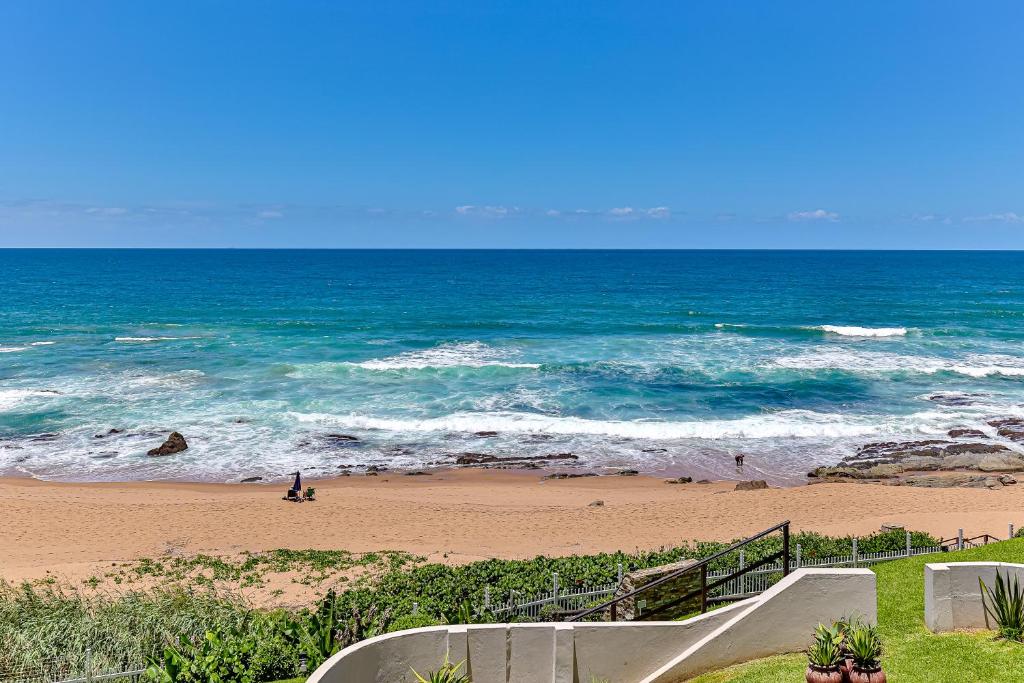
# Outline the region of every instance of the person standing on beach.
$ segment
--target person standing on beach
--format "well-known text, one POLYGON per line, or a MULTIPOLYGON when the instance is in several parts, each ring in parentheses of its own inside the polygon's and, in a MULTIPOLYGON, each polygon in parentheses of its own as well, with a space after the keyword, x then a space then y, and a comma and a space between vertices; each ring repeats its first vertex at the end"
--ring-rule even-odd
POLYGON ((737 471, 742 471, 744 460, 744 454, 735 454, 735 460, 737 471))

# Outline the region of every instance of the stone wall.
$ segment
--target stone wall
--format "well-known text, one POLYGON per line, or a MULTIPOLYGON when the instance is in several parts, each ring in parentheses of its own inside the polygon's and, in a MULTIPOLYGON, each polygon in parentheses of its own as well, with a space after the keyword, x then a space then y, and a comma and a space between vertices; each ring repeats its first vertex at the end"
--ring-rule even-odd
MULTIPOLYGON (((701 587, 700 570, 694 570, 683 574, 635 597, 627 598, 616 605, 616 619, 628 621, 643 620, 648 618, 644 614, 673 601, 701 587)), ((629 593, 669 574, 697 564, 696 560, 688 559, 662 566, 631 572, 625 575, 615 593, 615 597, 629 593)), ((702 598, 698 595, 693 598, 673 607, 655 614, 652 618, 660 621, 671 620, 700 611, 702 598)))

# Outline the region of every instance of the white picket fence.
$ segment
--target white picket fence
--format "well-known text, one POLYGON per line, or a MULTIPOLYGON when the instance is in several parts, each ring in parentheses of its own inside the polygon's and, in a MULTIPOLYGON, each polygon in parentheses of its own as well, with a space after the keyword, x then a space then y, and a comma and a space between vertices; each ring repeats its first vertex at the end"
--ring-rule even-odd
MULTIPOLYGON (((617 581, 600 586, 561 588, 557 572, 552 574, 552 590, 528 596, 512 594, 505 603, 491 604, 490 589, 485 589, 484 604, 478 607, 478 612, 488 611, 496 617, 508 619, 518 617, 539 618, 547 607, 552 611, 568 611, 579 610, 614 596, 623 576, 623 568, 620 562, 617 566, 617 581)), ((853 539, 852 552, 849 556, 818 558, 803 557, 801 545, 796 543, 791 570, 803 567, 864 567, 872 564, 942 551, 942 546, 913 548, 908 530, 904 549, 874 553, 859 553, 857 538, 853 539)), ((768 589, 782 577, 783 565, 781 558, 774 563, 770 563, 736 578, 709 592, 711 599, 734 598, 756 595, 768 589)), ((707 576, 708 584, 735 573, 735 569, 709 571, 707 576)), ((962 529, 958 530, 956 549, 975 547, 983 544, 965 539, 962 529)), ((739 569, 746 568, 745 552, 739 550, 739 569)), ((1009 524, 1009 538, 1013 538, 1014 526, 1009 524)))

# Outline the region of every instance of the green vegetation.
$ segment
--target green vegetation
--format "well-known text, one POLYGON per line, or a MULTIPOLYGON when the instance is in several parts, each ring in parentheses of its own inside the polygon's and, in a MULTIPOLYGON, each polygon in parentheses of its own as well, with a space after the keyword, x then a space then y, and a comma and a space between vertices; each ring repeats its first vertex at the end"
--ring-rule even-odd
POLYGON ((444 663, 438 670, 422 675, 417 672, 413 671, 417 683, 472 683, 469 675, 461 672, 465 662, 451 663, 446 656, 444 663))
POLYGON ((1003 573, 997 571, 995 586, 991 588, 985 585, 979 576, 979 583, 986 620, 986 624, 990 625, 989 618, 994 623, 1000 636, 1007 639, 1020 642, 1024 637, 1024 596, 1016 576, 1010 582, 1003 573))
POLYGON ((854 667, 861 669, 875 669, 879 666, 883 651, 881 639, 875 627, 862 624, 855 627, 845 634, 845 644, 853 660, 854 667))
MULTIPOLYGON (((96 669, 128 668, 152 662, 154 679, 167 682, 234 680, 256 683, 297 675, 304 660, 309 671, 343 646, 389 631, 437 624, 489 621, 492 617, 478 612, 488 586, 493 604, 501 604, 515 592, 520 597, 549 590, 552 572, 558 572, 563 586, 606 584, 615 580, 618 563, 627 571, 713 554, 729 544, 700 542, 667 549, 558 558, 539 557, 526 561, 490 560, 459 566, 431 564, 405 553, 386 552, 358 555, 342 551, 284 550, 246 554, 237 559, 201 555, 126 563, 76 589, 49 583, 15 586, 0 583, 0 670, 21 670, 63 657, 66 670, 82 670, 86 648, 91 646, 96 669), (283 573, 297 583, 315 587, 324 582, 337 587, 313 607, 301 611, 255 609, 236 589, 264 584, 271 573, 283 573)), ((804 558, 849 554, 853 540, 804 533, 793 536, 792 544, 801 543, 804 558)), ((857 539, 862 553, 903 549, 905 533, 897 531, 857 539)), ((745 548, 748 563, 782 549, 778 534, 745 548)), ((938 540, 925 534, 913 534, 915 546, 933 546, 938 540)), ((721 568, 734 566, 735 556, 718 561, 721 568)))
MULTIPOLYGON (((995 637, 992 632, 931 634, 924 626, 924 564, 929 562, 984 561, 1024 562, 1024 539, 1016 539, 964 551, 922 556, 875 565, 874 570, 877 576, 879 619, 877 633, 886 647, 882 662, 889 680, 911 683, 960 683, 965 680, 1007 683, 1024 680, 1024 645, 995 637)), ((768 658, 706 674, 696 679, 694 683, 771 683, 802 680, 807 657, 795 654, 768 658)))
MULTIPOLYGON (((162 585, 185 584, 192 586, 215 587, 226 584, 243 588, 263 586, 269 574, 291 574, 293 582, 309 586, 318 586, 325 582, 346 583, 349 579, 347 573, 358 571, 369 574, 400 570, 423 559, 407 553, 391 551, 356 554, 341 550, 299 550, 278 549, 257 553, 244 552, 236 559, 200 554, 192 556, 171 556, 159 559, 146 559, 117 566, 102 577, 118 586, 157 582, 162 585)), ((99 584, 100 577, 92 577, 86 584, 99 584)))
POLYGON ((837 626, 826 626, 820 623, 815 632, 813 641, 807 652, 808 661, 813 666, 824 668, 833 668, 838 667, 842 660, 841 644, 843 639, 843 635, 837 626))

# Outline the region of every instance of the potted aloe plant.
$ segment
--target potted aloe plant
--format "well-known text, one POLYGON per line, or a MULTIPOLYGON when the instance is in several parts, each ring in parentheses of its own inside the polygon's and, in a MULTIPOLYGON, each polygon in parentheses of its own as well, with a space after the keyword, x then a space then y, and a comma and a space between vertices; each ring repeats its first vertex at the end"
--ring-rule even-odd
POLYGON ((864 625, 863 620, 856 616, 845 616, 833 623, 839 634, 839 644, 842 660, 840 667, 845 681, 849 681, 850 677, 850 673, 853 665, 853 658, 848 645, 848 636, 851 631, 864 625))
POLYGON ((836 626, 826 626, 819 624, 815 631, 814 641, 807 651, 808 665, 805 674, 806 683, 843 683, 844 679, 841 669, 843 658, 840 648, 841 634, 836 626))
POLYGON ((849 683, 886 683, 886 676, 881 666, 882 645, 876 629, 865 624, 860 624, 851 628, 846 635, 845 642, 853 661, 849 674, 849 683))

